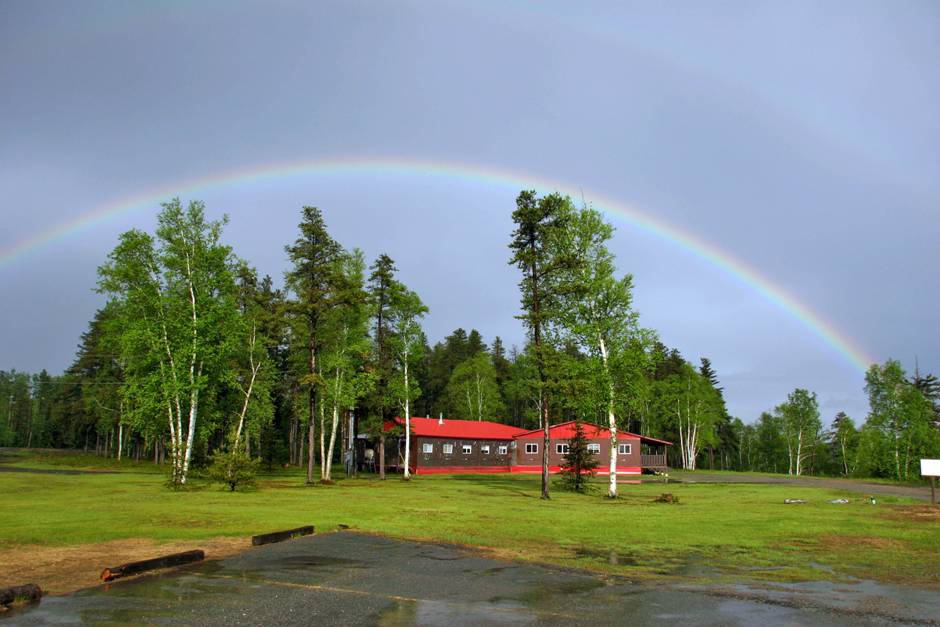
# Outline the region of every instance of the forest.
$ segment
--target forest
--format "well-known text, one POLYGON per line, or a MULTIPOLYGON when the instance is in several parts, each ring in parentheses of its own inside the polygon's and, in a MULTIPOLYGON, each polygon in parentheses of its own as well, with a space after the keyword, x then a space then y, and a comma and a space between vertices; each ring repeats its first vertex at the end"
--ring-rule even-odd
POLYGON ((202 202, 164 203, 155 232, 127 231, 100 267, 97 289, 107 299, 81 336, 74 361, 63 374, 0 371, 0 446, 69 448, 166 465, 172 483, 183 484, 192 468, 205 468, 219 452, 238 451, 267 465, 307 467, 307 481, 329 481, 336 462, 350 411, 361 432, 383 435, 382 424, 396 415, 497 421, 531 429, 573 419, 669 440, 671 467, 916 480, 919 457, 940 457, 940 383, 933 374, 907 373, 897 360, 871 365, 866 375, 867 417, 821 416, 815 391, 796 389, 750 423, 728 414, 719 377, 708 358, 689 359, 660 341, 654 329, 642 327, 632 297, 632 275, 621 271, 607 245, 614 231, 600 213, 560 195, 522 191, 513 214, 516 230, 507 236, 507 262, 520 269, 520 320, 528 333, 525 345, 506 347, 502 339, 459 328, 431 346, 421 324, 430 311, 400 277, 393 259, 383 253, 373 260, 333 239, 319 209, 303 207, 295 240, 284 247, 290 266, 281 283, 259 274, 223 240, 227 219, 209 220, 202 202))

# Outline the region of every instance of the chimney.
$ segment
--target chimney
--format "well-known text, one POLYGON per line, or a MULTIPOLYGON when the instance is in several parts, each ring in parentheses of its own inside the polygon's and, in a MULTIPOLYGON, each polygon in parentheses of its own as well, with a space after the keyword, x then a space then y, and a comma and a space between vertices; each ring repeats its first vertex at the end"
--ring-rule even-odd
POLYGON ((445 424, 444 423, 443 418, 443 414, 442 411, 439 415, 439 420, 438 424, 441 425, 445 424))

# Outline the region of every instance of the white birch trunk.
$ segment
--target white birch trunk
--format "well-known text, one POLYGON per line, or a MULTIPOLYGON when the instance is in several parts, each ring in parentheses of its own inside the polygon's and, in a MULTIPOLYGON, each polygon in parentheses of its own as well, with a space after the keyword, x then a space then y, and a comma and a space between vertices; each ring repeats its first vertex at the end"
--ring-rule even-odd
POLYGON ((326 480, 328 476, 328 472, 327 467, 331 465, 332 461, 332 458, 328 459, 326 458, 325 437, 325 412, 322 398, 319 405, 320 419, 320 443, 321 465, 321 480, 326 480))
POLYGON ((598 343, 601 354, 605 377, 608 384, 608 416, 610 436, 609 475, 608 498, 616 498, 618 493, 617 486, 617 424, 614 409, 614 392, 613 383, 610 375, 608 363, 608 353, 605 341, 602 336, 598 334, 598 343))
POLYGON ((256 364, 254 360, 254 351, 256 343, 256 326, 253 324, 249 347, 249 362, 251 373, 249 384, 246 391, 243 387, 242 392, 244 396, 243 405, 239 416, 239 420, 233 447, 237 449, 243 429, 248 408, 253 389, 253 385, 261 366, 261 362, 256 364))
MULTIPOLYGON (((340 368, 337 367, 335 375, 332 412, 332 416, 331 431, 328 450, 327 451, 328 459, 332 460, 335 444, 337 431, 339 423, 339 401, 342 383, 341 380, 340 368)), ((326 480, 331 480, 331 463, 327 468, 325 475, 326 480)))
POLYGON ((410 480, 410 394, 409 383, 408 360, 408 351, 406 350, 404 356, 404 401, 405 423, 405 455, 404 480, 410 480))

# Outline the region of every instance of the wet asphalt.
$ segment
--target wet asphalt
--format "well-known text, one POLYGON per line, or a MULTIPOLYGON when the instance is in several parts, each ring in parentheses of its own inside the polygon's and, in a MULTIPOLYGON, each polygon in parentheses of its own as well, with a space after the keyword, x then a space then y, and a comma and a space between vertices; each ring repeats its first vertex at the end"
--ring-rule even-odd
POLYGON ((807 625, 940 624, 940 599, 936 592, 859 582, 855 584, 820 583, 760 588, 745 585, 695 588, 669 584, 636 584, 587 572, 490 559, 456 546, 402 541, 343 531, 253 548, 240 555, 57 597, 47 597, 39 604, 0 615, 0 623, 16 625, 77 624, 304 625, 674 625, 807 625))

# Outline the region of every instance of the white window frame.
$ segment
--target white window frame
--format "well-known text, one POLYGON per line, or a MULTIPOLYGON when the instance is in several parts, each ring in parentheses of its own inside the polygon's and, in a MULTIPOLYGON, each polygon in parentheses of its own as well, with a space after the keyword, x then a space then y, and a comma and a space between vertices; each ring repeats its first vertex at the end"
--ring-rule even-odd
POLYGON ((446 443, 442 445, 443 447, 443 454, 445 455, 449 455, 453 454, 453 449, 454 445, 451 443, 446 443))
POLYGON ((562 455, 567 455, 570 449, 569 444, 567 443, 556 443, 556 453, 562 455))
POLYGON ((622 443, 618 445, 618 454, 623 455, 628 455, 632 454, 632 443, 622 443))
POLYGON ((498 449, 498 454, 503 455, 509 454, 508 453, 508 446, 506 445, 499 445, 497 451, 498 449))
POLYGON ((599 455, 601 451, 599 443, 593 442, 587 444, 587 452, 593 454, 599 455))
POLYGON ((539 450, 539 446, 538 443, 525 443, 525 454, 537 454, 539 450))
POLYGON ((433 452, 433 443, 428 443, 426 442, 422 444, 422 453, 425 454, 432 454, 433 452))
POLYGON ((487 456, 490 452, 490 448, 491 448, 489 444, 485 444, 480 446, 481 453, 487 456))
POLYGON ((468 444, 462 444, 462 454, 466 455, 471 454, 472 454, 472 445, 468 444))

